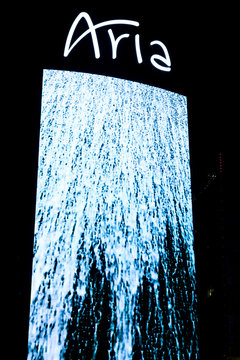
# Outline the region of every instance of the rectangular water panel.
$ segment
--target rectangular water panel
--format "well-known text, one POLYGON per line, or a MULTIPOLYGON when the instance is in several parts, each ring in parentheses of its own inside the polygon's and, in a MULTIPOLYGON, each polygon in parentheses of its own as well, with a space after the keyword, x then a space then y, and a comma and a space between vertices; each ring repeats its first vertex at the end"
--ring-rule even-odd
POLYGON ((55 360, 62 359, 137 360, 142 359, 179 360, 198 359, 198 347, 193 239, 193 229, 187 112, 187 100, 185 96, 144 84, 105 76, 58 70, 44 70, 43 79, 36 208, 34 249, 29 330, 28 360, 33 359, 55 360))

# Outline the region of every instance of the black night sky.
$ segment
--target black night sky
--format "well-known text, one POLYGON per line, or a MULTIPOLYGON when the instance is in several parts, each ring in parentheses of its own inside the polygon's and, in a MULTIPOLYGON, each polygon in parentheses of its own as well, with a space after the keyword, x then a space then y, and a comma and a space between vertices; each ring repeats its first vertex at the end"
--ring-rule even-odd
MULTIPOLYGON (((16 351, 17 357, 9 354, 8 358, 26 359, 33 239, 41 97, 42 69, 72 70, 112 76, 145 83, 186 95, 188 100, 192 185, 196 259, 198 279, 201 359, 225 359, 229 356, 240 356, 240 322, 238 306, 240 299, 239 267, 238 263, 240 248, 238 238, 237 200, 239 179, 237 135, 238 131, 236 111, 238 85, 235 86, 237 55, 235 9, 224 8, 224 4, 216 6, 201 2, 190 7, 163 2, 142 2, 135 7, 124 2, 108 5, 102 2, 96 6, 89 2, 74 1, 65 3, 39 2, 5 10, 6 18, 11 19, 9 25, 13 31, 8 37, 7 52, 8 56, 7 101, 10 111, 7 120, 9 127, 11 154, 8 185, 11 189, 10 210, 8 214, 9 227, 8 242, 11 248, 11 260, 14 280, 11 284, 14 304, 14 346, 9 352, 16 351), (116 30, 116 36, 129 32, 131 36, 119 43, 117 60, 111 58, 111 44, 106 30, 99 30, 98 35, 101 57, 95 59, 90 37, 86 37, 65 59, 63 55, 66 38, 72 22, 81 11, 88 12, 94 24, 111 19, 126 19, 138 21, 140 25, 138 29, 143 60, 141 64, 137 62, 134 44, 135 31, 126 27, 116 30), (167 46, 171 60, 171 72, 158 71, 151 63, 149 58, 160 50, 149 45, 152 40, 160 40, 167 46)), ((82 21, 77 34, 86 30, 86 25, 82 21)))

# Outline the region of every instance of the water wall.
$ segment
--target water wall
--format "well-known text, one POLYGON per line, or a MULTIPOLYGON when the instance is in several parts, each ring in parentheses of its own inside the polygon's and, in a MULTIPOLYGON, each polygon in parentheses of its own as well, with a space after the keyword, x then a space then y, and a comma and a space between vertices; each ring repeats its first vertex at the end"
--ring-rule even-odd
POLYGON ((77 360, 107 359, 116 360, 188 360, 198 359, 198 347, 196 324, 195 268, 193 246, 193 229, 189 156, 187 105, 186 97, 169 91, 136 82, 104 76, 57 70, 44 70, 43 81, 39 149, 34 249, 29 330, 29 342, 28 359, 45 360, 72 359, 77 360))

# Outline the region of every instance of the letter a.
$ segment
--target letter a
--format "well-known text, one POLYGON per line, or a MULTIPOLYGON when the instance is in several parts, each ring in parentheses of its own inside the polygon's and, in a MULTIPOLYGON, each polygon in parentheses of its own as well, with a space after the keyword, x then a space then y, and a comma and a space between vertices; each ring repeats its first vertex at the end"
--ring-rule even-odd
POLYGON ((159 45, 162 49, 164 53, 165 57, 156 54, 152 55, 151 59, 150 60, 153 66, 160 70, 165 71, 171 71, 171 62, 168 51, 166 47, 161 41, 157 40, 150 42, 151 47, 153 45, 159 45), (168 66, 163 66, 157 63, 156 60, 159 60, 168 66))
POLYGON ((69 31, 66 42, 64 52, 64 57, 67 57, 72 50, 84 37, 90 33, 92 38, 93 46, 96 59, 100 57, 100 53, 97 36, 96 34, 95 27, 89 15, 85 12, 81 12, 77 17, 73 23, 69 31), (77 39, 71 46, 71 43, 72 37, 76 28, 78 24, 83 17, 86 21, 89 29, 87 30, 79 37, 77 39))

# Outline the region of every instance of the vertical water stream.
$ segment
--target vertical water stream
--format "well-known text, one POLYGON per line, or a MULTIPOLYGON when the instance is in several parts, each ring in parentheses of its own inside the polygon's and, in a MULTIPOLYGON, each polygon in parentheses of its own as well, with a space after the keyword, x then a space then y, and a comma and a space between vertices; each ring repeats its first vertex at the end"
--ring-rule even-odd
POLYGON ((41 117, 34 250, 29 333, 29 348, 28 359, 56 360, 61 359, 85 359, 138 360, 142 359, 179 360, 198 359, 196 323, 195 268, 194 262, 191 191, 186 97, 175 93, 135 82, 103 76, 45 69, 43 79, 42 108, 41 117))

